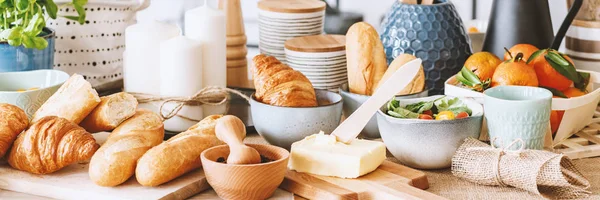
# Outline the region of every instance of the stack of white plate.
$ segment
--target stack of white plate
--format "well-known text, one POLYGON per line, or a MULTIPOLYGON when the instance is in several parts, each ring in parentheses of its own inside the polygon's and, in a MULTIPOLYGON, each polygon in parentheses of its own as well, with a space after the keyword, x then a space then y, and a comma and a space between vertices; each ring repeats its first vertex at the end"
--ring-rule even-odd
POLYGON ((285 43, 285 54, 288 65, 298 71, 302 72, 311 82, 316 89, 326 89, 331 91, 338 92, 338 88, 347 82, 347 72, 345 46, 345 36, 341 35, 319 35, 315 36, 310 36, 300 37, 289 40, 285 43))
POLYGON ((297 37, 322 34, 325 11, 325 3, 318 0, 263 0, 258 2, 259 14, 259 48, 262 54, 273 56, 285 63, 286 59, 284 49, 284 44, 286 40, 297 37))

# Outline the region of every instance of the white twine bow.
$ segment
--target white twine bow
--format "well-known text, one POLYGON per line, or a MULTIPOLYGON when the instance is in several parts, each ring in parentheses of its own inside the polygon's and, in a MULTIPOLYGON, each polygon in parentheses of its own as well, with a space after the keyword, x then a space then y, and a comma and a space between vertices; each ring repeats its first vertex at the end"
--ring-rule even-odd
MULTIPOLYGON (((500 146, 495 146, 495 144, 496 140, 501 141, 500 137, 495 137, 490 141, 492 149, 492 150, 497 151, 498 155, 498 161, 496 165, 494 165, 495 169, 493 170, 496 172, 495 177, 496 181, 500 184, 499 185, 504 187, 507 186, 501 179, 500 172, 500 165, 501 157, 507 154, 513 154, 519 156, 520 156, 521 152, 525 149, 525 142, 520 138, 518 138, 514 140, 508 145, 504 147, 501 146, 503 142, 500 142, 500 146), (519 144, 520 144, 519 148, 516 150, 509 150, 512 146, 519 144)), ((467 151, 474 150, 490 150, 490 148, 486 147, 471 147, 466 149, 467 151)))

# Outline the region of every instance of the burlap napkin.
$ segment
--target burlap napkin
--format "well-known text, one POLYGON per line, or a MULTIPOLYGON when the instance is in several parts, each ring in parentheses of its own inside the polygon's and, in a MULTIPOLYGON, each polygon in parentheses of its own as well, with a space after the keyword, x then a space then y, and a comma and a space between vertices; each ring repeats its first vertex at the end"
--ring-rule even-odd
POLYGON ((467 138, 457 151, 452 159, 452 173, 456 176, 478 184, 497 186, 510 186, 523 189, 528 191, 548 198, 557 199, 567 199, 584 198, 592 193, 586 189, 591 187, 588 181, 575 167, 570 160, 562 155, 546 151, 536 150, 521 150, 513 151, 507 150, 512 145, 523 145, 516 141, 508 147, 499 148, 493 147, 474 138, 467 138))

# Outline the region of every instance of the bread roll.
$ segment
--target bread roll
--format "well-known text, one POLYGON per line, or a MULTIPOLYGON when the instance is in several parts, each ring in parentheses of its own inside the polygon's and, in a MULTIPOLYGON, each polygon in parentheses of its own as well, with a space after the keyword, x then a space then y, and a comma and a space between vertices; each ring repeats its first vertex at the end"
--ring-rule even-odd
MULTIPOLYGON (((425 75, 424 70, 422 64, 417 76, 413 78, 412 82, 407 85, 403 90, 398 93, 398 95, 403 95, 419 93, 423 91, 425 87, 425 75)), ((408 62, 417 58, 413 55, 407 54, 401 54, 393 60, 383 77, 377 86, 378 89, 389 77, 401 67, 408 62)))
POLYGON ((68 120, 54 116, 48 116, 38 120, 37 122, 31 125, 28 130, 18 136, 14 143, 11 151, 9 154, 8 161, 11 166, 16 169, 36 174, 48 174, 59 170, 68 165, 88 160, 94 153, 98 149, 98 145, 92 135, 76 124, 68 120))
POLYGON ((100 98, 97 93, 92 87, 90 83, 85 80, 81 75, 74 74, 59 88, 57 92, 50 97, 34 114, 32 118, 32 123, 33 123, 46 116, 57 116, 78 124, 100 103, 100 98))
POLYGON ((116 186, 126 181, 134 174, 138 159, 151 148, 161 143, 164 137, 164 129, 162 119, 156 114, 149 110, 139 109, 135 115, 124 122, 120 125, 108 136, 107 140, 93 156, 89 165, 89 175, 92 181, 98 185, 103 186, 116 186))
POLYGON ((216 138, 215 133, 215 128, 217 119, 221 118, 221 115, 213 115, 207 117, 188 129, 188 130, 173 137, 159 145, 151 149, 140 158, 135 173, 138 182, 145 186, 157 186, 174 179, 188 172, 201 167, 200 155, 204 150, 214 146, 225 144, 216 138))
POLYGON ((349 87, 349 91, 352 93, 364 95, 372 95, 385 72, 387 68, 387 62, 383 46, 375 29, 367 23, 363 22, 358 22, 351 26, 346 35, 346 46, 347 68, 349 87))
POLYGON ((20 133, 27 128, 29 124, 29 120, 26 114, 23 110, 16 106, 10 104, 0 103, 0 159, 4 156, 20 133))
POLYGON ((312 85, 308 78, 301 73, 282 63, 274 57, 263 55, 257 55, 252 59, 255 65, 254 76, 254 84, 256 89, 255 98, 259 101, 270 105, 290 107, 308 107, 317 106, 316 94, 312 85))
POLYGON ((101 97, 101 101, 99 105, 79 124, 89 132, 94 133, 104 131, 111 131, 127 119, 133 116, 136 112, 137 107, 138 103, 136 97, 124 92, 108 95, 110 96, 101 97))

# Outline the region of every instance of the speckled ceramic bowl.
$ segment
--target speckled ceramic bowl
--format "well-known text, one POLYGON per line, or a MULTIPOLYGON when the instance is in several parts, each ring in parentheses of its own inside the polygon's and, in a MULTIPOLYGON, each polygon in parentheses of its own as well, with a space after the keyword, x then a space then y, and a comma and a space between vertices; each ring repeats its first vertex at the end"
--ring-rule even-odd
MULTIPOLYGON (((370 96, 351 93, 348 90, 348 85, 346 84, 339 88, 340 96, 342 96, 343 102, 343 116, 348 117, 366 101, 370 96)), ((377 124, 377 119, 375 115, 374 115, 362 131, 359 137, 372 139, 381 138, 377 124)), ((426 90, 420 93, 405 95, 399 95, 395 97, 398 99, 406 99, 424 97, 428 96, 428 91, 426 90)))
POLYGON ((23 109, 28 116, 30 118, 48 98, 54 94, 58 89, 69 77, 67 73, 57 70, 34 70, 36 71, 14 72, 10 72, 0 73, 0 103, 7 103, 15 105, 23 109), (23 91, 19 92, 19 90, 27 90, 23 91))
POLYGON ((255 128, 260 135, 269 143, 289 150, 292 143, 301 140, 307 136, 318 133, 323 130, 326 133, 331 133, 340 123, 342 112, 342 97, 337 93, 325 90, 315 90, 320 105, 316 107, 282 107, 265 104, 256 100, 253 94, 250 102, 251 108, 252 118, 255 128))
MULTIPOLYGON (((461 98, 472 111, 472 116, 467 118, 461 119, 439 121, 435 120, 403 119, 391 117, 384 113, 385 105, 377 114, 377 121, 382 138, 387 148, 401 163, 413 168, 426 169, 438 169, 450 167, 452 157, 458 148, 467 137, 479 138, 483 117, 483 107, 477 102, 461 98)), ((438 95, 424 98, 404 99, 400 101, 401 106, 409 104, 437 99, 442 96, 438 95)))

